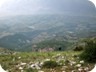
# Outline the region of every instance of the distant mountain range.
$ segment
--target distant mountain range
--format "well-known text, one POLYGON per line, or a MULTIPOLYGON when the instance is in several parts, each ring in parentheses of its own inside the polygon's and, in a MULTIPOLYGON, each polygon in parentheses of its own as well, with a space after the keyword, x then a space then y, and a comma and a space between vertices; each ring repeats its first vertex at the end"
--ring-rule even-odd
MULTIPOLYGON (((8 48, 9 49, 19 51, 29 51, 33 50, 34 46, 34 44, 37 48, 37 49, 46 47, 46 46, 50 48, 55 47, 53 48, 61 47, 66 48, 62 50, 64 50, 68 48, 75 42, 79 39, 82 38, 95 37, 96 35, 96 10, 94 4, 87 0, 59 0, 61 1, 55 0, 37 0, 33 2, 37 2, 36 3, 40 2, 40 5, 41 9, 38 9, 40 10, 35 13, 37 14, 31 15, 26 12, 28 14, 21 15, 12 16, 0 17, 0 47, 8 48), (42 9, 43 6, 44 9, 42 9), (48 44, 43 44, 46 43, 48 44)), ((30 2, 28 5, 29 9, 27 10, 30 12, 33 12, 31 11, 28 10, 32 10, 34 9, 30 9, 31 0, 29 0, 30 2)), ((21 4, 21 5, 20 9, 24 9, 21 7, 26 4, 27 4, 27 2, 25 2, 25 4, 21 4)), ((25 1, 28 1, 27 0, 23 0, 25 1)), ((12 8, 16 9, 14 7, 12 8)), ((21 1, 19 2, 22 3, 21 1)), ((17 5, 13 5, 15 6, 17 5)), ((9 6, 8 8, 10 8, 9 6)), ((24 10, 20 10, 22 11, 24 10)))
POLYGON ((80 38, 92 37, 96 36, 96 17, 82 16, 70 16, 66 15, 68 16, 62 15, 28 15, 30 16, 26 15, 28 16, 19 16, 7 17, 0 20, 0 46, 6 48, 14 50, 19 50, 24 51, 22 50, 29 51, 31 50, 33 45, 41 42, 46 40, 50 40, 54 38, 56 39, 56 38, 58 39, 58 37, 63 37, 63 38, 59 40, 58 41, 58 42, 62 41, 62 39, 66 42, 68 43, 69 42, 73 42, 79 39, 80 38))

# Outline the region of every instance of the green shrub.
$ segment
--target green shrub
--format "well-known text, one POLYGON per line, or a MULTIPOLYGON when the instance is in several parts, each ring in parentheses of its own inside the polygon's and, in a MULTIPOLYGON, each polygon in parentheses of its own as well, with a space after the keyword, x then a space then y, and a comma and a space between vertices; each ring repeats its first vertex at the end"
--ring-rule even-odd
POLYGON ((28 68, 24 71, 29 72, 38 72, 36 69, 28 68))
POLYGON ((77 46, 72 50, 77 51, 82 51, 83 50, 83 46, 77 46))
POLYGON ((41 66, 44 68, 54 68, 58 66, 58 63, 55 61, 45 61, 43 65, 41 66))
POLYGON ((90 38, 92 39, 87 39, 89 40, 85 41, 86 45, 85 43, 85 48, 83 52, 80 56, 80 58, 86 60, 84 61, 92 62, 96 62, 96 38, 90 38))

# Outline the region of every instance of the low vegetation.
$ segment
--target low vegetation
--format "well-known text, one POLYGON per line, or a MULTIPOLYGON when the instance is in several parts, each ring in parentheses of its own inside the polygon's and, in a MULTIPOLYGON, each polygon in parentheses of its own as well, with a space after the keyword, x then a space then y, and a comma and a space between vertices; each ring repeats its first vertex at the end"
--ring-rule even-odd
POLYGON ((96 38, 93 38, 85 40, 85 47, 83 52, 80 56, 82 60, 83 59, 86 61, 95 63, 94 62, 96 63, 96 38))
POLYGON ((41 66, 44 68, 53 68, 58 67, 58 63, 55 61, 54 61, 48 60, 50 61, 45 61, 43 65, 41 66))
POLYGON ((4 69, 9 71, 10 72, 22 72, 20 71, 27 72, 31 72, 29 71, 36 72, 41 72, 39 71, 46 72, 55 72, 53 71, 60 72, 65 72, 63 71, 69 72, 74 71, 78 72, 81 68, 84 68, 84 70, 88 71, 92 69, 94 66, 94 64, 90 63, 85 62, 87 61, 81 60, 80 59, 78 55, 82 53, 82 52, 66 51, 63 52, 45 52, 47 53, 41 52, 43 53, 37 52, 14 52, 11 54, 4 55, 0 55, 0 62, 2 66, 4 69))
POLYGON ((53 51, 47 52, 49 51, 43 52, 13 52, 6 50, 2 48, 0 48, 0 63, 2 67, 6 70, 10 72, 87 72, 91 70, 94 66, 94 65, 96 62, 96 38, 92 38, 88 39, 84 39, 82 43, 79 43, 79 45, 75 46, 75 50, 59 51, 53 51))

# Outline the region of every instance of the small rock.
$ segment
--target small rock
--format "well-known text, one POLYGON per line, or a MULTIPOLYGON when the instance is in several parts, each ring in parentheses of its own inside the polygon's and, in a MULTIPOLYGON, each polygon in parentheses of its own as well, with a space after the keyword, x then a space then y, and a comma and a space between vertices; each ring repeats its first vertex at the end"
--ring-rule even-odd
POLYGON ((23 70, 23 67, 19 67, 20 70, 23 70))
POLYGON ((37 71, 40 72, 45 72, 43 71, 37 71))
POLYGON ((84 62, 84 61, 83 59, 82 61, 79 62, 83 64, 84 62))
POLYGON ((81 67, 81 64, 77 64, 76 67, 81 67))

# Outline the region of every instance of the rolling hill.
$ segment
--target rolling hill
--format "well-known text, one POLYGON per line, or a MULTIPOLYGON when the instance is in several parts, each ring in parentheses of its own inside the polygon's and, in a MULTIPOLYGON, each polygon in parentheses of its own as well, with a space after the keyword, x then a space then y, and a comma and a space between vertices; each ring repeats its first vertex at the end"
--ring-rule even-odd
POLYGON ((6 18, 0 21, 1 24, 0 25, 1 28, 0 29, 1 33, 0 31, 0 46, 6 48, 14 50, 19 50, 24 51, 22 50, 28 51, 26 50, 30 51, 32 49, 32 45, 36 43, 36 44, 43 41, 48 40, 55 38, 62 37, 63 35, 63 40, 66 40, 66 42, 73 41, 73 42, 79 39, 80 38, 92 37, 96 36, 96 17, 82 16, 74 16, 58 15, 30 15, 28 16, 15 16, 6 18), (28 49, 24 47, 28 47, 30 49, 28 49))
MULTIPOLYGON (((55 47, 55 48, 59 46, 64 47, 63 51, 64 50, 70 47, 72 45, 69 43, 73 43, 72 44, 78 40, 78 39, 85 38, 95 37, 96 35, 96 10, 95 5, 91 2, 87 0, 59 0, 61 1, 55 0, 38 0, 34 1, 34 3, 36 6, 36 8, 35 7, 31 9, 30 8, 33 7, 31 3, 33 3, 33 1, 31 0, 27 1, 25 0, 22 2, 21 0, 17 3, 8 4, 7 10, 8 9, 14 12, 15 13, 13 10, 15 9, 18 12, 17 8, 19 8, 22 14, 12 15, 10 16, 0 17, 0 47, 8 48, 9 49, 19 51, 32 51, 34 45, 38 45, 37 49, 45 47, 45 46, 42 45, 45 41, 47 43, 46 46, 50 47, 55 47), (14 9, 11 10, 10 7, 14 8, 14 9), (35 8, 37 10, 34 14, 35 8), (21 8, 24 7, 27 5, 27 7, 25 8, 21 8), (26 10, 25 13, 24 10, 25 10, 26 10), (61 38, 61 39, 59 38, 60 36, 61 38), (63 39, 63 44, 62 42, 63 39), (52 44, 50 43, 53 42, 52 44), (58 46, 55 45, 57 44, 58 46), (17 5, 18 3, 18 7, 17 5), (27 8, 28 6, 29 8, 27 8), (39 10, 38 8, 39 6, 39 10), (23 15, 23 11, 24 13, 23 15), (41 44, 39 45, 37 44, 41 44), (13 7, 12 6, 13 4, 13 7), (53 46, 52 45, 53 43, 53 46)), ((3 11, 5 9, 6 11, 6 7, 3 7, 3 11)))

